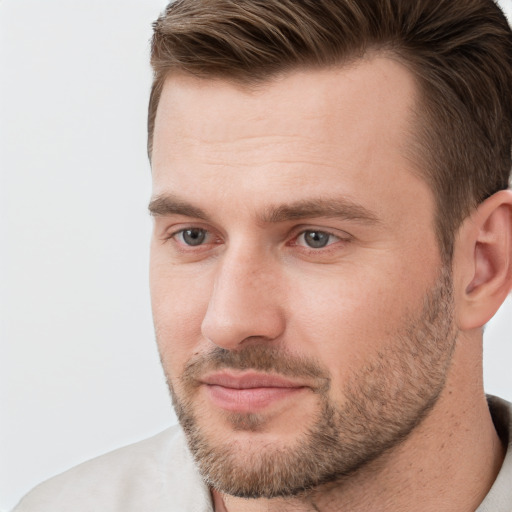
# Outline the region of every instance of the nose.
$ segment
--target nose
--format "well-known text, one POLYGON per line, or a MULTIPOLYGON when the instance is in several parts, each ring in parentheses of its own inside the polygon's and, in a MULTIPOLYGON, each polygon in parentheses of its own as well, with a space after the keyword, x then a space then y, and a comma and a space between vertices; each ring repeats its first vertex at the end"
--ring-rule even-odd
POLYGON ((276 339, 284 332, 285 326, 284 313, 280 303, 280 282, 279 273, 263 255, 249 254, 245 251, 227 251, 219 260, 207 310, 202 323, 202 335, 217 346, 230 350, 238 349, 244 341, 257 340, 271 341, 276 339))

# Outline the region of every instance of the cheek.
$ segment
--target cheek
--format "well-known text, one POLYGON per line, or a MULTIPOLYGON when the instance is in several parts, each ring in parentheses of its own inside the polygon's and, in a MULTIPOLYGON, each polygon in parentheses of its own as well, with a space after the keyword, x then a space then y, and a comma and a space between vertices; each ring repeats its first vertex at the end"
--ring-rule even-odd
POLYGON ((201 342, 201 326, 208 307, 209 293, 208 280, 199 279, 190 272, 159 261, 153 253, 151 259, 150 278, 151 298, 154 327, 160 354, 167 372, 171 374, 173 368, 180 369, 198 348, 201 342))
POLYGON ((421 309, 425 287, 420 283, 404 283, 399 270, 393 276, 388 272, 363 272, 358 274, 355 268, 353 272, 332 275, 318 286, 318 279, 313 293, 307 281, 303 280, 297 289, 290 307, 290 311, 298 312, 289 317, 288 332, 296 350, 317 360, 328 369, 333 380, 333 388, 340 389, 354 373, 361 371, 378 352, 396 343, 396 333, 402 328, 407 314, 421 309))

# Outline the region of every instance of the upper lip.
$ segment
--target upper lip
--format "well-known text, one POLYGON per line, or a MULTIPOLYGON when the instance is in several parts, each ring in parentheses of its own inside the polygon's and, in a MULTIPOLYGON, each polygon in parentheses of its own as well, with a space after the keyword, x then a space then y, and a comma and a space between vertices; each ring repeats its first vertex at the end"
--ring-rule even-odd
POLYGON ((267 387, 280 388, 296 388, 305 387, 304 384, 295 382, 284 377, 277 375, 252 372, 246 372, 239 374, 224 371, 215 373, 208 374, 200 379, 203 384, 220 386, 228 388, 239 389, 263 388, 267 387))

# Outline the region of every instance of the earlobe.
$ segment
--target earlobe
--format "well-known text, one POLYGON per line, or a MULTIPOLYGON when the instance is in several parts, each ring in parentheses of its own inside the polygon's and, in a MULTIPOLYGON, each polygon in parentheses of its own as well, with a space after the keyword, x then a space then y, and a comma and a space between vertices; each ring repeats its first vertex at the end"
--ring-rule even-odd
POLYGON ((465 274, 465 284, 458 310, 459 329, 467 330, 481 327, 492 318, 512 288, 512 191, 507 190, 498 192, 482 203, 468 220, 469 226, 462 226, 462 236, 460 241, 464 246, 466 266, 468 270, 465 274))

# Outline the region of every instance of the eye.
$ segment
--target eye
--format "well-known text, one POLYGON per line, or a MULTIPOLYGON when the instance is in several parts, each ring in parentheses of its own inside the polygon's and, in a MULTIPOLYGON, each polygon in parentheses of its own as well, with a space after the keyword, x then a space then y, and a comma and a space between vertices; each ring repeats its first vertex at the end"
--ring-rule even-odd
POLYGON ((334 235, 326 232, 315 230, 308 230, 303 232, 298 236, 297 241, 298 245, 304 245, 310 248, 316 249, 320 249, 334 243, 340 239, 334 235))
POLYGON ((177 232, 174 236, 181 242, 186 245, 191 246, 198 246, 204 243, 206 239, 207 235, 207 231, 203 229, 197 228, 189 228, 177 232))

